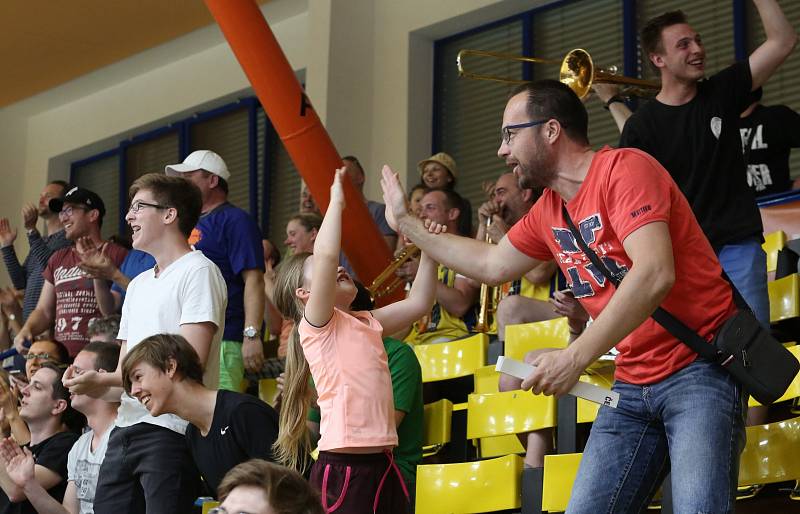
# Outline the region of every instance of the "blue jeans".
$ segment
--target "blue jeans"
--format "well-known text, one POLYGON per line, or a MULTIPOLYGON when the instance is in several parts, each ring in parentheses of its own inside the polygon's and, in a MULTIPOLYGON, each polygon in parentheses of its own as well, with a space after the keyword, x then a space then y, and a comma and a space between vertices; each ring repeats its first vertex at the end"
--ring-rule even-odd
POLYGON ((617 381, 612 388, 620 394, 618 408, 601 407, 590 433, 570 499, 567 514, 638 513, 648 504, 670 467, 673 504, 675 513, 733 513, 738 475, 739 456, 744 446, 745 436, 741 388, 723 368, 704 360, 699 359, 659 383, 647 386, 638 386, 617 381))
POLYGON ((769 328, 770 324, 769 299, 767 284, 766 255, 758 238, 752 237, 730 244, 722 246, 718 252, 718 257, 723 268, 759 321, 765 328, 769 328))

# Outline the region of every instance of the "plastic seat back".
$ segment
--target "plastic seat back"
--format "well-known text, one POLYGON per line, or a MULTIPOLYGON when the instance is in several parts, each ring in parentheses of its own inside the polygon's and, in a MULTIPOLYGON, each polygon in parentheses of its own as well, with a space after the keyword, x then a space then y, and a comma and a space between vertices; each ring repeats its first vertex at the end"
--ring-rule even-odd
POLYGON ((800 458, 798 458, 798 448, 800 448, 800 417, 783 421, 762 425, 747 427, 747 442, 740 459, 739 482, 740 486, 781 482, 800 479, 800 458))
POLYGON ((521 508, 521 478, 523 459, 517 455, 509 455, 504 457, 474 462, 451 464, 421 465, 417 467, 416 496, 416 513, 421 514, 480 513, 521 508))
POLYGON ((272 406, 275 406, 275 401, 279 392, 277 386, 277 380, 273 378, 267 378, 265 379, 260 379, 258 384, 259 388, 259 398, 266 403, 272 406))
POLYGON ((446 443, 450 442, 451 438, 452 415, 453 407, 452 402, 446 399, 442 399, 424 406, 424 426, 423 449, 423 456, 426 457, 437 453, 446 443))
MULTIPOLYGON (((599 404, 579 398, 577 400, 577 423, 588 423, 594 421, 600 408, 599 404)), ((585 374, 581 375, 580 380, 584 382, 599 386, 607 389, 611 389, 614 380, 613 373, 613 369, 608 370, 604 373, 599 373, 585 374)))
POLYGON ((542 511, 553 512, 565 511, 567 507, 582 455, 580 452, 571 454, 546 455, 544 461, 542 511))
POLYGON ((767 272, 775 272, 777 268, 778 253, 784 248, 787 238, 785 232, 781 230, 765 234, 764 235, 765 242, 761 245, 766 254, 767 260, 767 272))
POLYGON ((202 514, 208 514, 208 512, 212 509, 220 506, 220 502, 216 501, 205 501, 202 505, 202 514))
POLYGON ((461 377, 474 374, 475 370, 486 365, 486 359, 488 347, 488 336, 484 334, 476 334, 467 338, 441 343, 415 345, 414 349, 421 366, 423 382, 431 382, 461 377))
POLYGON ((569 339, 569 330, 566 317, 546 321, 506 326, 504 355, 522 362, 529 351, 545 348, 563 348, 567 346, 569 339))
POLYGON ((468 396, 467 435, 468 439, 475 439, 528 432, 555 426, 556 422, 556 402, 554 396, 534 395, 527 391, 517 391, 481 394, 472 394, 468 396))
POLYGON ((479 394, 486 393, 494 393, 499 392, 499 379, 500 373, 497 372, 494 365, 489 365, 476 369, 474 375, 474 392, 479 394))
POLYGON ((800 279, 796 272, 783 278, 768 282, 768 287, 770 307, 770 321, 774 323, 785 320, 795 318, 800 316, 800 279))

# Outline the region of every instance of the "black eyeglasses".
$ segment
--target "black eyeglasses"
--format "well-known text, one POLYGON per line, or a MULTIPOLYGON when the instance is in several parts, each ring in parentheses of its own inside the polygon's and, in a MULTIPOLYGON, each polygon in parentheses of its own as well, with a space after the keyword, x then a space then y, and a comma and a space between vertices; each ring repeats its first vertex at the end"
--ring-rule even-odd
POLYGON ((502 127, 501 132, 501 138, 506 144, 510 144, 511 140, 518 130, 525 128, 536 126, 544 123, 549 120, 544 119, 542 120, 534 121, 518 124, 509 125, 502 127))
POLYGON ((86 207, 77 205, 64 205, 59 213, 58 212, 59 217, 68 217, 72 216, 75 210, 80 210, 86 212, 88 212, 90 209, 86 207))
POLYGON ((170 207, 168 206, 157 204, 139 201, 132 203, 128 212, 137 213, 144 207, 150 207, 158 209, 169 209, 170 207))

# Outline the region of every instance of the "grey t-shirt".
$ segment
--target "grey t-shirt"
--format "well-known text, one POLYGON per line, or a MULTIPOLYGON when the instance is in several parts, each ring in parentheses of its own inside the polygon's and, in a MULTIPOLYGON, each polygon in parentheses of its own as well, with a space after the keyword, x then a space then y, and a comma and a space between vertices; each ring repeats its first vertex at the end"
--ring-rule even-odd
POLYGON ((114 425, 108 427, 102 436, 96 449, 92 452, 91 445, 94 432, 90 430, 82 435, 75 443, 69 453, 67 465, 68 481, 75 484, 76 493, 80 508, 79 514, 93 514, 93 506, 100 467, 105 457, 109 437, 114 425))

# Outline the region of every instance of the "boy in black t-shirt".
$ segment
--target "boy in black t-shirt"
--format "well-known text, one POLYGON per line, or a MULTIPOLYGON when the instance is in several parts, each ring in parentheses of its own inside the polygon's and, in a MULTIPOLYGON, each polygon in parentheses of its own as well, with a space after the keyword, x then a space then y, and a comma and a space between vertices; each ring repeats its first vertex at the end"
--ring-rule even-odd
POLYGON ((182 336, 165 334, 148 337, 127 353, 123 363, 122 374, 125 390, 140 401, 154 417, 168 412, 189 421, 186 437, 193 458, 212 494, 216 496, 216 489, 227 471, 242 462, 255 458, 272 460, 272 446, 278 434, 278 416, 272 407, 255 398, 231 391, 206 389, 202 383, 202 369, 196 352, 182 336))
MULTIPOLYGON (((60 502, 63 497, 67 481, 67 461, 69 450, 78 438, 76 433, 64 430, 66 425, 76 430, 81 423, 81 416, 71 408, 69 401, 69 393, 60 382, 64 371, 50 363, 46 363, 34 373, 29 384, 22 391, 20 415, 28 425, 31 435, 31 443, 24 451, 33 455, 35 463, 34 477, 48 493, 60 502)), ((35 514, 36 511, 27 499, 22 489, 11 480, 6 471, 6 467, 15 453, 4 450, 4 446, 16 444, 12 439, 5 439, 0 447, 0 460, 3 464, 0 468, 0 514, 35 514)))
POLYGON ((642 50, 661 79, 661 89, 655 99, 645 104, 626 121, 619 147, 635 147, 650 153, 667 169, 691 204, 693 211, 719 258, 722 266, 763 325, 769 326, 769 303, 766 284, 766 257, 761 247, 763 228, 752 190, 747 185, 739 132, 739 114, 750 104, 751 92, 762 86, 791 52, 798 38, 775 0, 753 0, 763 24, 767 38, 747 59, 736 63, 705 80, 705 49, 698 33, 693 30, 682 10, 669 12, 648 21, 641 33, 642 50))

